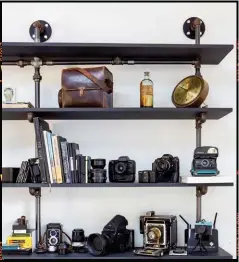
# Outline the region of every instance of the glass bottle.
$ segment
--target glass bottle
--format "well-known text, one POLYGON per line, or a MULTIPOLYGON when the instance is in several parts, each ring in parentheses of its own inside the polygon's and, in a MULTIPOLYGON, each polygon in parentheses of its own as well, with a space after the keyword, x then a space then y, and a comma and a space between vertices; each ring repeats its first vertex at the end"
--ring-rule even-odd
POLYGON ((140 107, 153 107, 153 82, 150 78, 150 73, 148 72, 144 72, 144 79, 141 81, 140 86, 140 107))

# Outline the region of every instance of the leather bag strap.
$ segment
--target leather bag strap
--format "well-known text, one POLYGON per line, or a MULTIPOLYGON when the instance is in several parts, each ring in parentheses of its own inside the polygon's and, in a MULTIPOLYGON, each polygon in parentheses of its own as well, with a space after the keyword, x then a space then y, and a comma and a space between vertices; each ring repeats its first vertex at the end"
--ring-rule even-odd
POLYGON ((70 68, 65 70, 70 71, 77 71, 84 75, 86 77, 90 80, 101 89, 108 93, 111 93, 112 91, 112 89, 108 87, 104 81, 101 81, 96 78, 96 77, 91 74, 86 70, 82 68, 70 68))

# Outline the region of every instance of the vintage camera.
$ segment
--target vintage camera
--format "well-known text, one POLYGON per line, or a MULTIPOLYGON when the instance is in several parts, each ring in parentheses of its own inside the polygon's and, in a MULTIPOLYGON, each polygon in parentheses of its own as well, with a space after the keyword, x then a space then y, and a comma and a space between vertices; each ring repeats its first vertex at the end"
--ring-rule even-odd
POLYGON ((32 159, 28 159, 29 166, 29 170, 31 175, 31 181, 34 183, 39 183, 43 182, 41 180, 41 173, 39 163, 39 158, 30 158, 32 159))
POLYGON ((138 173, 139 183, 156 183, 157 181, 155 172, 150 170, 142 170, 144 171, 139 171, 138 173))
POLYGON ((194 151, 194 158, 192 162, 192 166, 191 171, 192 176, 215 176, 219 174, 219 169, 218 171, 217 167, 218 147, 206 146, 202 146, 204 147, 197 147, 194 151))
POLYGON ((133 182, 135 181, 136 165, 135 161, 130 159, 128 156, 122 156, 117 159, 119 160, 111 160, 109 163, 109 181, 112 182, 129 182, 127 183, 133 182))
POLYGON ((107 170, 105 169, 104 168, 106 164, 106 160, 104 159, 92 159, 91 162, 92 169, 90 169, 88 180, 89 183, 106 183, 107 177, 107 170))
POLYGON ((134 253, 138 255, 142 255, 161 256, 165 253, 167 253, 171 250, 175 248, 177 243, 177 220, 176 216, 170 215, 155 215, 155 211, 147 212, 145 216, 140 216, 140 233, 143 234, 143 249, 135 250, 134 253), (152 250, 158 250, 158 252, 152 252, 152 250))
POLYGON ((155 173, 156 175, 156 182, 168 182, 175 183, 179 182, 179 158, 177 157, 173 157, 172 155, 168 154, 164 154, 161 158, 157 158, 152 165, 152 169, 155 173))
POLYGON ((95 234, 90 234, 87 240, 87 244, 88 250, 92 255, 97 256, 101 256, 105 255, 109 253, 122 252, 132 249, 134 246, 134 230, 130 230, 126 229, 128 222, 125 217, 120 215, 116 215, 103 229, 102 234, 93 233, 95 234))
POLYGON ((195 252, 201 252, 201 255, 204 255, 206 253, 214 253, 218 252, 219 248, 218 230, 216 229, 216 225, 217 213, 216 213, 214 218, 214 222, 208 222, 204 220, 199 221, 195 223, 195 227, 193 228, 192 229, 188 222, 183 219, 187 225, 187 229, 185 231, 185 241, 187 248, 188 255, 189 254, 191 254, 195 252))
POLYGON ((48 249, 50 252, 54 252, 57 251, 57 247, 62 241, 63 236, 62 231, 62 227, 60 223, 48 223, 46 229, 46 245, 48 249))

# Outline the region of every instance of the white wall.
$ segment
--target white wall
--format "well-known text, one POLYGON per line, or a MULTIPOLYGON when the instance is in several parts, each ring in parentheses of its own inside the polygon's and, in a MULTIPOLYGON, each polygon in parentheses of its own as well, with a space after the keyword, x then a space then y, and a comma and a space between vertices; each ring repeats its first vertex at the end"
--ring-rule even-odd
MULTIPOLYGON (((185 20, 193 15, 203 19, 206 25, 206 31, 201 40, 202 44, 236 44, 236 5, 232 3, 119 3, 11 3, 3 3, 3 41, 32 42, 28 32, 30 24, 37 19, 43 19, 50 23, 53 33, 49 42, 101 42, 158 43, 195 43, 183 34, 182 27, 185 20), (217 24, 223 17, 223 23, 217 24)), ((45 187, 42 191, 42 230, 48 222, 61 222, 69 235, 76 226, 84 229, 86 233, 99 232, 110 218, 118 213, 127 217, 130 227, 136 230, 136 245, 142 245, 142 237, 139 233, 139 216, 152 209, 161 214, 181 214, 191 223, 195 223, 196 209, 195 188, 53 188, 51 191, 45 187)), ((67 137, 71 141, 79 143, 81 152, 94 158, 102 157, 108 160, 117 158, 121 155, 126 155, 137 161, 137 170, 149 169, 153 160, 166 152, 180 157, 181 175, 189 175, 195 142, 195 121, 78 121, 51 121, 51 126, 54 133, 67 137)), ((211 107, 232 107, 234 112, 219 121, 209 121, 203 126, 202 137, 202 144, 219 146, 220 153, 218 165, 222 175, 234 177, 236 183, 236 48, 218 66, 212 65, 202 66, 202 74, 211 87, 206 103, 211 107)), ((114 107, 139 107, 139 85, 144 71, 149 70, 154 84, 155 107, 172 107, 171 94, 176 84, 184 77, 194 73, 193 66, 168 65, 138 66, 107 66, 114 74, 114 107)), ((202 217, 212 222, 214 215, 218 211, 218 225, 220 246, 235 256, 236 252, 236 186, 232 187, 210 187, 207 195, 203 197, 202 217)), ((26 121, 3 121, 3 166, 20 166, 21 161, 34 156, 34 126, 26 121)), ((29 218, 31 227, 35 226, 34 207, 34 198, 30 196, 27 189, 3 188, 3 227, 3 241, 11 231, 11 225, 18 216, 25 215, 29 218)), ((17 101, 34 101, 33 67, 20 68, 3 66, 3 86, 10 85, 17 88, 17 101)), ((41 84, 41 107, 57 107, 57 93, 61 85, 61 70, 64 66, 42 67, 41 73, 43 77, 41 84)), ((183 243, 183 231, 186 225, 178 218, 179 245, 183 243)))

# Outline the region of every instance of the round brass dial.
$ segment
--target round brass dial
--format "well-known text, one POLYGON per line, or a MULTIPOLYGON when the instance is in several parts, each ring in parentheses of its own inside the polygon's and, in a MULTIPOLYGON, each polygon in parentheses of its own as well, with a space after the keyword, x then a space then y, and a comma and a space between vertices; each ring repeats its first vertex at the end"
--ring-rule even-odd
POLYGON ((177 107, 199 107, 205 100, 208 94, 209 88, 208 83, 200 76, 196 75, 192 75, 183 79, 183 80, 178 83, 173 92, 172 96, 172 100, 173 104, 177 107))

